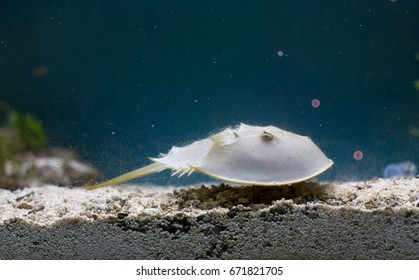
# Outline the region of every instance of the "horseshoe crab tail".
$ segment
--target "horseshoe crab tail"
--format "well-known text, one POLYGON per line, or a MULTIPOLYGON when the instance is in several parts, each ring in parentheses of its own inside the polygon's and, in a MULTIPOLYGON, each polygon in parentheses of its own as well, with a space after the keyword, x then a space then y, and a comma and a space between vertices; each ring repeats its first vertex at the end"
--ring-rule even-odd
POLYGON ((145 176, 150 174, 159 172, 167 168, 166 167, 166 166, 160 163, 156 162, 146 166, 114 178, 96 185, 87 186, 86 188, 87 190, 91 190, 108 186, 113 185, 119 184, 130 180, 145 176))

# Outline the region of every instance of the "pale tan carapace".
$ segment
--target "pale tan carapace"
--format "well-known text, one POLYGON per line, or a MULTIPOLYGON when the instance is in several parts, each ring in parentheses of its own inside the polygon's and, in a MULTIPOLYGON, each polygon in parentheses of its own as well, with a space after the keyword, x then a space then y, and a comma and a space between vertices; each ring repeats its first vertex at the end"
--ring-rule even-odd
POLYGON ((286 131, 274 126, 261 127, 248 125, 242 123, 234 129, 228 128, 219 133, 202 140, 196 141, 189 145, 182 147, 172 147, 169 153, 158 158, 150 158, 154 163, 99 184, 86 187, 88 190, 117 184, 164 170, 169 168, 173 171, 172 175, 189 175, 195 171, 205 174, 218 180, 232 183, 250 185, 261 185, 265 186, 291 184, 307 180, 321 174, 333 165, 332 160, 328 159, 325 155, 309 137, 302 136, 286 131))

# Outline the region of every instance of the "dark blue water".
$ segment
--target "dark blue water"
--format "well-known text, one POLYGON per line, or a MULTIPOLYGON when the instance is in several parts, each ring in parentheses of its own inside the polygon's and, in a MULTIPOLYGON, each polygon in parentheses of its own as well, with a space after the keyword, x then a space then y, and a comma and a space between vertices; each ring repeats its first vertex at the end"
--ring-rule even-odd
MULTIPOLYGON (((258 125, 272 125, 311 137, 335 163, 334 167, 323 175, 322 179, 366 179, 381 175, 386 164, 406 160, 419 163, 419 138, 409 133, 409 126, 419 127, 419 91, 415 90, 414 81, 419 79, 419 38, 419 1, 371 1, 238 1, 55 1, 0 1, 0 100, 23 112, 31 112, 43 121, 51 146, 65 146, 77 150, 84 159, 94 162, 108 177, 148 164, 147 158, 169 150, 172 145, 183 145, 240 122, 258 125), (355 160, 352 153, 361 150, 364 156, 362 160, 355 160), (316 109, 310 105, 313 98, 320 99, 320 107, 316 109)), ((167 173, 153 176, 143 181, 166 183, 167 173)))

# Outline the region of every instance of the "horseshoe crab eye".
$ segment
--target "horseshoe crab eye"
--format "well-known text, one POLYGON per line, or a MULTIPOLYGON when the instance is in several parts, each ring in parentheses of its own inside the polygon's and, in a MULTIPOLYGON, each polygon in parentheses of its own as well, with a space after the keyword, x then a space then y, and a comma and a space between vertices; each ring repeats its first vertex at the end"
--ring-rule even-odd
POLYGON ((273 135, 265 131, 264 131, 261 136, 261 138, 265 141, 272 141, 273 139, 273 135))

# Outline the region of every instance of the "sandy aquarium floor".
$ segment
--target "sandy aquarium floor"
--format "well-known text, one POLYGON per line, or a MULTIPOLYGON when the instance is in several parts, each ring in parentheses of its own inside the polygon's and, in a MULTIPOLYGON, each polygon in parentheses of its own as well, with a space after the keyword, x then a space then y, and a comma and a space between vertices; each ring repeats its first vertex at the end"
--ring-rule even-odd
POLYGON ((123 185, 88 191, 79 187, 70 188, 48 185, 15 190, 0 190, 0 259, 419 259, 419 178, 404 179, 380 179, 362 182, 305 183, 286 187, 260 187, 220 185, 199 185, 180 187, 123 185))

